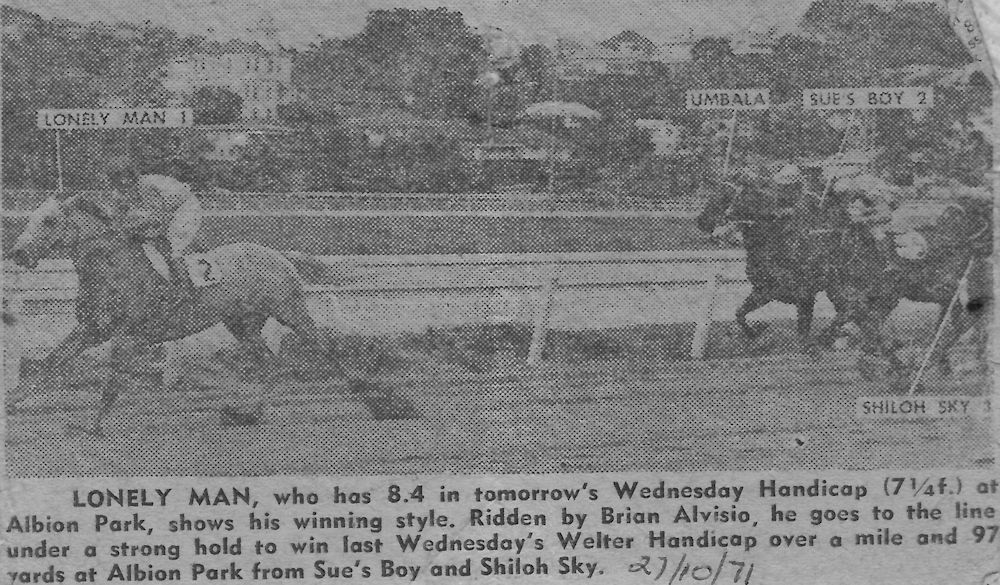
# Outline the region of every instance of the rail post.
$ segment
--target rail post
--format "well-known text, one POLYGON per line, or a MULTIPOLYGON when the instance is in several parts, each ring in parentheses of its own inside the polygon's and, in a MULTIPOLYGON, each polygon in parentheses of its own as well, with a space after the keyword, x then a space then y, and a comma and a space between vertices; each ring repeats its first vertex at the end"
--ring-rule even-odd
POLYGON ((945 329, 950 325, 951 316, 956 302, 960 298, 962 289, 966 287, 970 273, 975 259, 970 259, 961 278, 958 283, 955 292, 946 308, 932 340, 924 355, 918 370, 909 387, 907 395, 913 396, 921 380, 939 342, 945 329))
POLYGON ((3 384, 4 391, 3 396, 5 405, 8 396, 18 387, 22 354, 19 335, 20 320, 23 310, 23 293, 19 290, 20 271, 13 272, 12 285, 8 293, 8 299, 3 308, 3 338, 0 346, 3 363, 3 371, 4 375, 3 384))
POLYGON ((721 281, 721 274, 717 270, 706 282, 703 292, 703 301, 698 315, 692 340, 690 355, 692 359, 702 359, 704 355, 716 300, 721 281))
POLYGON ((541 363, 551 311, 554 300, 554 296, 557 285, 557 266, 550 266, 543 275, 542 282, 537 299, 535 311, 532 337, 527 359, 528 366, 535 366, 541 363))

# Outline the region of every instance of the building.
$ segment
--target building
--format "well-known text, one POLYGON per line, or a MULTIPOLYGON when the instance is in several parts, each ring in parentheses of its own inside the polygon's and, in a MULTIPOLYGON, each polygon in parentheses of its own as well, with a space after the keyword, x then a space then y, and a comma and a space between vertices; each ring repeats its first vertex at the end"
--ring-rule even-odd
POLYGON ((250 146, 254 141, 288 134, 290 130, 284 126, 256 124, 258 125, 227 125, 195 126, 196 130, 201 131, 211 146, 211 150, 205 154, 205 159, 218 162, 231 162, 239 159, 242 150, 250 146))
POLYGON ((663 68, 672 72, 679 66, 690 62, 692 58, 691 50, 694 45, 693 38, 678 39, 659 45, 633 31, 626 31, 595 45, 588 46, 565 41, 556 47, 560 61, 560 76, 564 78, 587 78, 599 75, 620 75, 631 76, 648 74, 656 68, 663 68))
POLYGON ((257 40, 251 41, 232 40, 224 43, 207 43, 200 50, 174 60, 166 68, 164 86, 182 100, 188 97, 198 88, 208 86, 225 88, 242 97, 242 118, 244 122, 265 124, 277 122, 278 106, 287 102, 290 94, 292 63, 290 54, 278 45, 275 39, 276 28, 268 20, 263 19, 249 32, 257 40))
MULTIPOLYGON (((559 73, 563 79, 584 79, 600 75, 623 75, 628 76, 647 75, 657 70, 674 74, 692 62, 692 50, 698 41, 692 29, 685 33, 658 44, 633 31, 625 31, 595 45, 585 45, 570 41, 561 41, 557 45, 557 54, 560 60, 559 73)), ((775 29, 763 31, 748 30, 733 36, 729 43, 735 56, 765 55, 772 53, 775 29)))
POLYGON ((21 41, 29 30, 37 30, 41 24, 41 18, 33 13, 3 5, 0 9, 2 12, 2 37, 4 41, 11 42, 21 41))
POLYGON ((587 46, 574 43, 562 43, 557 49, 560 62, 560 78, 585 78, 597 75, 624 75, 631 76, 643 73, 647 65, 657 61, 657 47, 653 42, 633 31, 625 31, 613 37, 594 45, 587 46))

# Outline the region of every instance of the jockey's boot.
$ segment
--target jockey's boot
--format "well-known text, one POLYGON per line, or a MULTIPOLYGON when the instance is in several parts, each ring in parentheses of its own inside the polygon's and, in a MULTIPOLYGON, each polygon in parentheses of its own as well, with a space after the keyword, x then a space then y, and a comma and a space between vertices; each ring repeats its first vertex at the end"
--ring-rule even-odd
POLYGON ((169 270, 170 276, 170 283, 174 285, 176 289, 185 294, 189 293, 193 291, 193 285, 186 268, 183 258, 174 254, 170 245, 165 239, 155 240, 154 244, 164 259, 169 270))
POLYGON ((171 281, 187 292, 192 292, 194 287, 183 258, 179 256, 167 256, 166 260, 170 269, 171 277, 171 281))

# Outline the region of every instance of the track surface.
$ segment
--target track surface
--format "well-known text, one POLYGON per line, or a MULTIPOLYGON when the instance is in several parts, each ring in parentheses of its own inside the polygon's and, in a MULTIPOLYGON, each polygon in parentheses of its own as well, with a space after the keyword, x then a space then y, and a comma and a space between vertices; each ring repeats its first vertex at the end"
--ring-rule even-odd
MULTIPOLYGON (((339 382, 286 383, 267 396, 267 422, 253 427, 222 427, 219 414, 221 404, 246 404, 248 394, 239 388, 166 391, 158 387, 134 388, 124 395, 106 424, 108 437, 100 439, 66 430, 70 423, 86 424, 97 394, 88 390, 32 397, 19 413, 8 417, 7 464, 12 476, 39 476, 341 474, 389 474, 435 472, 598 472, 646 470, 680 472, 715 470, 977 467, 991 465, 989 420, 869 421, 853 418, 856 397, 892 393, 885 381, 862 381, 851 353, 831 353, 816 361, 792 355, 677 363, 655 359, 545 366, 534 372, 514 361, 494 364, 495 374, 470 374, 457 371, 412 371, 378 381, 414 406, 419 417, 401 420, 373 420, 370 409, 339 382)), ((924 390, 928 394, 984 394, 986 377, 964 368, 948 380, 932 373, 924 390)))

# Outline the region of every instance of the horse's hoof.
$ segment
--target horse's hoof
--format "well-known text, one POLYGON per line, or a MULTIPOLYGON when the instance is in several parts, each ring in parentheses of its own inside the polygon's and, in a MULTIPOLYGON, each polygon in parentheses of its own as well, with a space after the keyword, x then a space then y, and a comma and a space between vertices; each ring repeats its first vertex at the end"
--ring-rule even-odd
POLYGON ((813 361, 818 361, 821 356, 821 350, 819 345, 815 343, 806 343, 802 349, 802 353, 807 357, 813 361))
MULTIPOLYGON (((901 371, 894 371, 890 370, 889 375, 888 384, 891 391, 896 394, 900 394, 908 392, 911 382, 907 372, 901 371)), ((914 393, 919 393, 923 391, 923 384, 919 382, 914 389, 914 393)))
POLYGON ((758 323, 753 325, 749 325, 743 329, 745 335, 749 340, 753 341, 758 339, 768 330, 769 326, 767 323, 758 323))
POLYGON ((71 434, 80 434, 98 439, 105 439, 106 436, 100 427, 85 427, 81 425, 71 424, 67 424, 67 430, 71 432, 71 434))

